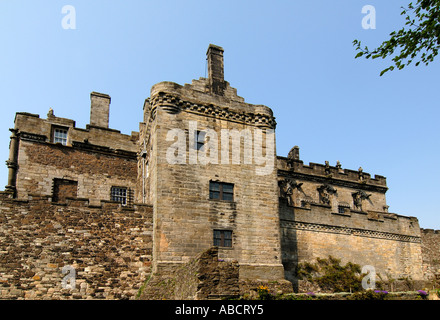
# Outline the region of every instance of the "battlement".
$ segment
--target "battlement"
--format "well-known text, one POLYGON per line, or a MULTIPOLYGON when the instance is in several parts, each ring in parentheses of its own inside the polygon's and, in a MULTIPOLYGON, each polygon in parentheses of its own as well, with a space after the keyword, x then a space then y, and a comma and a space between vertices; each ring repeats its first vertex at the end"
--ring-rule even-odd
POLYGON ((123 134, 118 130, 88 124, 85 129, 76 127, 76 123, 74 120, 55 116, 54 111, 50 109, 46 119, 42 118, 37 114, 32 114, 24 112, 16 112, 14 129, 17 130, 17 136, 28 140, 37 142, 58 143, 66 146, 70 146, 82 144, 101 146, 108 149, 123 150, 130 152, 136 152, 139 133, 134 131, 129 135, 123 134), (63 133, 59 135, 55 130, 58 130, 63 133))
POLYGON ((277 167, 280 172, 286 172, 286 174, 293 174, 298 177, 308 177, 317 181, 326 181, 337 184, 341 184, 347 186, 381 192, 385 193, 388 190, 385 176, 376 175, 372 178, 371 174, 364 172, 361 167, 357 170, 343 169, 339 161, 335 166, 330 166, 327 160, 325 164, 311 163, 305 165, 302 160, 299 159, 299 149, 296 145, 289 153, 288 157, 277 156, 277 167))
POLYGON ((435 234, 439 234, 440 236, 440 230, 428 229, 421 228, 421 232, 422 234, 426 234, 426 235, 430 234, 434 235, 435 234))
POLYGON ((117 212, 124 213, 124 215, 130 216, 130 213, 138 212, 142 212, 146 210, 151 210, 152 206, 148 204, 135 203, 129 206, 123 206, 120 202, 107 200, 101 200, 99 204, 91 204, 89 198, 66 197, 64 202, 53 202, 52 196, 39 194, 28 194, 26 199, 16 199, 12 197, 10 192, 6 191, 0 191, 0 200, 2 212, 4 213, 5 208, 9 208, 14 209, 14 208, 27 206, 31 208, 46 206, 73 208, 84 208, 96 210, 103 210, 103 212, 117 212))

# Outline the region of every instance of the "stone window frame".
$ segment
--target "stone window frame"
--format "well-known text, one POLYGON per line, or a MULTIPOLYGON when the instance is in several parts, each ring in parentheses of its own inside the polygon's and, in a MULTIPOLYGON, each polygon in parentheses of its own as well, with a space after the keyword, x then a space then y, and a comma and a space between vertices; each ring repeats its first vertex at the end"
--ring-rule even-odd
POLYGON ((227 229, 214 229, 213 232, 213 245, 218 247, 225 248, 232 248, 233 246, 233 230, 227 229))
POLYGON ((209 180, 209 199, 212 200, 220 200, 230 202, 234 202, 234 184, 225 182, 209 180), (214 195, 218 194, 218 197, 214 196, 214 195), (216 187, 218 184, 218 190, 216 187), (227 191, 224 190, 226 189, 227 191))
POLYGON ((52 125, 51 133, 51 137, 52 143, 58 143, 66 146, 67 144, 68 139, 69 127, 62 126, 56 125, 52 125), (60 132, 65 132, 65 137, 63 136, 57 136, 57 131, 60 132))
POLYGON ((110 190, 110 200, 113 201, 121 203, 122 206, 127 206, 129 201, 129 189, 128 187, 120 186, 112 186, 110 190))

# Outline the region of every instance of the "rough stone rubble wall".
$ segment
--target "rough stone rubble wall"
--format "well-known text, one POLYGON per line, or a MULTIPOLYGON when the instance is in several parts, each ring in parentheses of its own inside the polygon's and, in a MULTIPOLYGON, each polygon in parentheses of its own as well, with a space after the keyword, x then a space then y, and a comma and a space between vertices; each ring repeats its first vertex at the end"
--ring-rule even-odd
POLYGON ((422 243, 422 248, 423 268, 425 279, 432 283, 434 285, 440 285, 440 230, 426 229, 421 229, 422 243))
POLYGON ((151 270, 152 228, 152 207, 143 205, 135 205, 132 209, 124 208, 115 203, 105 202, 99 207, 89 206, 86 200, 67 199, 66 205, 53 204, 44 197, 34 197, 27 201, 9 199, 5 193, 0 193, 0 299, 133 299, 151 270), (70 277, 75 274, 75 288, 71 289, 65 286, 72 284, 70 277))

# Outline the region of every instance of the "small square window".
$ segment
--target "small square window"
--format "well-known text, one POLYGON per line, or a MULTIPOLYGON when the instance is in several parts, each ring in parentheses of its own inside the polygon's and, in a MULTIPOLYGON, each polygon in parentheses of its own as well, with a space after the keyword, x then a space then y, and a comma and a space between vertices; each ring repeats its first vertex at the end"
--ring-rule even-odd
POLYGON ((344 206, 338 206, 338 213, 343 214, 345 213, 346 207, 344 206))
POLYGON ((113 201, 120 202, 123 206, 127 205, 127 188, 125 187, 112 187, 111 190, 111 201, 113 201))
POLYGON ((234 197, 233 196, 233 192, 234 184, 219 182, 210 181, 209 190, 209 198, 212 199, 222 200, 229 201, 233 201, 234 197))
POLYGON ((53 131, 53 143, 60 143, 63 145, 67 145, 67 141, 68 129, 64 128, 54 128, 53 131))
POLYGON ((232 247, 232 231, 230 230, 214 230, 213 234, 214 246, 225 247, 232 247))

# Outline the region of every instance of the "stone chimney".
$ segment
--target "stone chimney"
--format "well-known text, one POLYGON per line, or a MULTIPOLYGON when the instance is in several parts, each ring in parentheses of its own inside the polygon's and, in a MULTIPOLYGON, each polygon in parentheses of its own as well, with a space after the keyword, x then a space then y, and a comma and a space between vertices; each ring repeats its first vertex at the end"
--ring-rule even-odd
POLYGON ((110 95, 94 92, 90 94, 91 103, 90 118, 90 125, 99 127, 108 128, 109 126, 109 108, 111 100, 110 95))
POLYGON ((224 52, 223 48, 212 44, 210 44, 207 51, 208 69, 208 74, 209 86, 212 93, 219 95, 223 95, 226 85, 224 79, 224 71, 223 52, 224 52))

